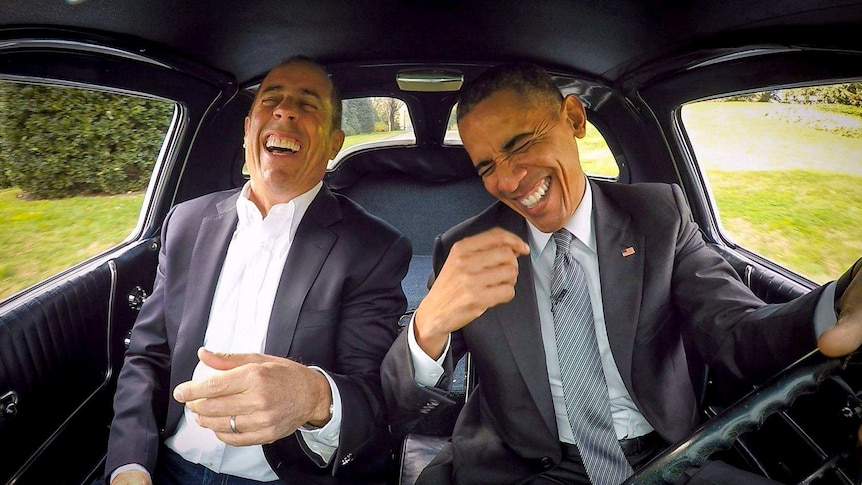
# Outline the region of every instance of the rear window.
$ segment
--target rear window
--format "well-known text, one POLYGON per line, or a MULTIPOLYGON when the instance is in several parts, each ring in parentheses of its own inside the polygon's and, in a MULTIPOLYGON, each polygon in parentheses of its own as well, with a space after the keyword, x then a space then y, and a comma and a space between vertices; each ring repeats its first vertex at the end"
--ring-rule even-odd
POLYGON ((334 166, 343 158, 353 152, 373 146, 388 145, 414 145, 416 141, 411 117, 407 106, 402 100, 392 97, 364 97, 342 100, 342 128, 345 133, 345 139, 342 149, 334 160, 330 162, 330 167, 334 166))

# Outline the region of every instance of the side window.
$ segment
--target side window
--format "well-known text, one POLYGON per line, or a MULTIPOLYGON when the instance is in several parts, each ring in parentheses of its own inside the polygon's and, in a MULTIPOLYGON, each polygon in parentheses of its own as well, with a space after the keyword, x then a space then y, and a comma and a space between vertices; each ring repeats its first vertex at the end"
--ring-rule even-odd
MULTIPOLYGON (((620 174, 619 168, 611 151, 601 132, 591 123, 587 120, 587 128, 585 138, 578 140, 578 146, 581 165, 587 175, 614 180, 618 179, 620 174)), ((460 145, 462 142, 458 131, 456 114, 457 104, 451 109, 444 140, 444 144, 451 145, 460 145)))
POLYGON ((399 99, 390 97, 363 97, 365 98, 346 99, 342 101, 342 128, 346 135, 342 149, 338 156, 330 163, 330 167, 334 166, 346 155, 357 149, 361 149, 361 145, 377 142, 395 145, 414 145, 416 140, 409 111, 405 103, 399 99))
POLYGON ((862 216, 862 83, 845 83, 804 88, 775 90, 688 104, 681 109, 682 121, 698 162, 710 186, 723 234, 730 240, 818 283, 834 279, 849 267, 862 253, 862 227, 858 222, 862 216))
POLYGON ((175 103, 129 95, 94 91, 78 88, 32 84, 0 80, 0 300, 118 244, 128 237, 136 226, 145 192, 161 147, 174 117, 175 103))

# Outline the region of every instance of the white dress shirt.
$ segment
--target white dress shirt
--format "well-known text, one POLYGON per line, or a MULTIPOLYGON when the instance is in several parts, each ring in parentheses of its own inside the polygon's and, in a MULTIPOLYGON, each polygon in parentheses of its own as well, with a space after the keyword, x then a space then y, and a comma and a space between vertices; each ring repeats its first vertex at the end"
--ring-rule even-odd
MULTIPOLYGON (((591 186, 587 183, 583 199, 571 218, 564 226, 575 236, 570 247, 571 254, 582 266, 586 274, 591 300, 598 346, 609 394, 609 401, 615 431, 618 439, 632 438, 644 435, 653 430, 635 404, 624 384, 611 352, 604 316, 594 226, 592 212, 593 200, 591 186)), ((575 443, 564 400, 550 301, 550 287, 556 248, 550 233, 544 233, 528 223, 532 266, 544 350, 560 441, 567 443, 575 443)), ((435 361, 421 349, 416 341, 411 320, 408 330, 408 345, 414 366, 414 378, 417 384, 428 387, 435 386, 443 373, 442 363, 449 348, 448 341, 442 357, 435 361)), ((817 336, 836 323, 836 318, 831 303, 834 297, 834 283, 830 283, 818 303, 814 324, 817 336)))
MULTIPOLYGON (((263 353, 266 347, 266 337, 273 304, 284 267, 296 231, 307 209, 322 187, 321 183, 289 202, 275 205, 264 218, 254 203, 249 200, 250 186, 249 182, 244 187, 237 201, 238 224, 228 248, 216 288, 203 345, 208 350, 227 353, 263 353)), ((273 481, 279 479, 266 460, 261 446, 233 447, 219 440, 213 431, 198 425, 192 412, 186 407, 174 435, 168 438, 165 444, 189 462, 200 464, 216 472, 261 481, 273 481)), ((338 446, 342 411, 340 396, 336 385, 322 369, 312 367, 324 374, 329 382, 334 406, 332 419, 322 428, 310 430, 300 428, 299 432, 310 450, 319 455, 324 464, 329 462, 338 446)), ((219 372, 199 362, 194 370, 192 381, 199 381, 219 372)), ((128 468, 124 466, 117 469, 111 477, 128 468)), ((241 431, 242 421, 240 416, 238 426, 241 431)), ((142 469, 138 464, 129 468, 142 469)))

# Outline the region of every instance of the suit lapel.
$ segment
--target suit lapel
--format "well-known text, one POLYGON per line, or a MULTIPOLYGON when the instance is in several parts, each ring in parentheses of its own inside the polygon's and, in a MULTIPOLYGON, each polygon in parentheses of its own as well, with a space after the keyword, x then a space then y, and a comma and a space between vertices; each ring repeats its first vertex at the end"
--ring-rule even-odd
POLYGON ((603 194, 601 184, 591 182, 593 197, 593 210, 605 323, 611 350, 622 378, 629 390, 633 389, 631 379, 632 354, 643 290, 645 248, 643 235, 631 229, 631 218, 629 214, 622 211, 603 194))
POLYGON ((311 286, 338 237, 327 227, 341 219, 340 208, 333 194, 324 185, 310 205, 297 229, 280 281, 273 306, 266 339, 265 353, 278 356, 288 356, 298 320, 300 311, 311 286))
MULTIPOLYGON (((549 432, 556 439, 558 432, 549 382, 547 378, 548 372, 543 352, 536 352, 544 348, 541 332, 540 318, 538 312, 531 259, 528 255, 519 258, 519 273, 515 287, 516 298, 509 304, 498 306, 489 310, 499 321, 523 380, 541 413, 549 432)), ((530 241, 526 220, 512 210, 505 210, 499 221, 501 227, 516 234, 525 241, 530 241)))
POLYGON ((189 264, 189 270, 183 315, 177 337, 175 355, 177 360, 173 363, 176 369, 175 374, 183 378, 190 378, 198 361, 196 354, 197 348, 202 345, 214 296, 215 289, 230 241, 237 225, 236 201, 239 195, 238 191, 231 196, 218 202, 216 206, 217 215, 204 217, 201 223, 189 264))

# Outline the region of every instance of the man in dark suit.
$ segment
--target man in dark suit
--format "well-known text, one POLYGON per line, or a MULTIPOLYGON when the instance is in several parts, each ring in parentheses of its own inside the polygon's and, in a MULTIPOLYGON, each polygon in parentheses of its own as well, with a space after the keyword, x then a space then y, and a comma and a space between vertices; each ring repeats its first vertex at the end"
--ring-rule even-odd
MULTIPOLYGON (((862 261, 840 280, 784 305, 765 305, 741 283, 731 266, 705 244, 678 186, 662 184, 614 184, 587 180, 580 166, 576 139, 585 136, 585 108, 575 96, 563 97, 550 78, 536 65, 511 65, 491 69, 465 89, 459 101, 458 122, 463 144, 489 192, 501 201, 437 238, 434 251, 435 280, 407 329, 397 339, 383 363, 383 382, 392 424, 403 431, 452 404, 438 384, 465 351, 470 351, 478 385, 461 412, 450 441, 420 477, 418 483, 618 483, 668 444, 685 437, 699 421, 695 398, 686 353, 697 350, 711 365, 744 382, 760 382, 816 347, 818 334, 836 323, 835 301, 843 312, 840 324, 820 337, 821 350, 830 355, 850 353, 862 339, 862 261), (581 337, 569 341, 562 313, 588 322, 581 337), (559 310, 580 287, 580 312, 559 310), (583 352, 572 355, 572 347, 586 341, 583 352), (576 385, 567 383, 586 375, 595 376, 576 385), (564 279, 567 274, 583 274, 579 279, 564 279), (578 272, 565 273, 576 264, 578 272)), ((702 469, 704 478, 725 472, 722 464, 702 469)))
POLYGON ((378 365, 394 339, 397 320, 407 306, 400 284, 409 264, 410 244, 396 230, 321 184, 327 163, 343 144, 340 99, 322 66, 298 56, 274 68, 263 80, 245 123, 244 148, 250 180, 242 189, 211 194, 177 205, 165 219, 156 281, 132 331, 131 344, 119 377, 106 469, 114 484, 147 483, 345 483, 374 477, 382 481, 391 457, 378 365))

